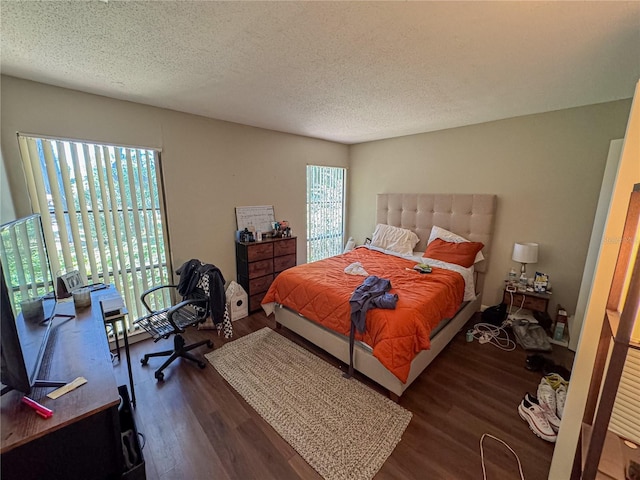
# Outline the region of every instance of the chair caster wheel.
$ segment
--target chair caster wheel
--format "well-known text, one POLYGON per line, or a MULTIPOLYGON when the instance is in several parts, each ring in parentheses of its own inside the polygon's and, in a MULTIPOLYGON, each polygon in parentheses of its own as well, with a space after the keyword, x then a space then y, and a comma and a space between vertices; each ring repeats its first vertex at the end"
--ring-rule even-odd
POLYGON ((156 372, 155 374, 155 378, 159 381, 163 381, 164 379, 164 373, 162 372, 156 372))
POLYGON ((214 346, 213 342, 212 341, 208 341, 207 346, 209 348, 213 348, 214 346))
POLYGON ((207 366, 203 363, 202 362, 198 363, 199 368, 203 369, 207 366))
POLYGON ((143 358, 139 361, 141 362, 142 366, 146 366, 148 363, 148 358, 143 358))

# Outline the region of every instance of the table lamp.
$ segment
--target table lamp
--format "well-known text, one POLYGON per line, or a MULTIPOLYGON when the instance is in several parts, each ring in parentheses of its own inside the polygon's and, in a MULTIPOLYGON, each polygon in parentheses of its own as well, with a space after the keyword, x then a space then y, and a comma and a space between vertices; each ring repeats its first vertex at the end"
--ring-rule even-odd
POLYGON ((538 259, 538 243, 515 243, 512 256, 513 261, 521 263, 521 282, 523 277, 526 279, 526 265, 532 263, 537 263, 538 259))

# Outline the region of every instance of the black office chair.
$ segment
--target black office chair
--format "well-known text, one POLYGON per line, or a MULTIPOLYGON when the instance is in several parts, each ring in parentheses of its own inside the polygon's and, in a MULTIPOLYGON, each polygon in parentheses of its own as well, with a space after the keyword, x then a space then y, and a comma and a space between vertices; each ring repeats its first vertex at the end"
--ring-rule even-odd
POLYGON ((150 313, 133 322, 148 332, 156 342, 174 335, 174 349, 147 354, 140 360, 143 366, 147 365, 149 358, 160 356, 170 356, 155 373, 155 377, 159 382, 164 380, 163 370, 176 359, 181 357, 196 363, 201 368, 205 368, 205 363, 190 353, 191 350, 206 344, 209 348, 213 348, 212 340, 205 340, 186 345, 182 334, 188 326, 195 326, 203 322, 209 317, 211 310, 211 297, 210 284, 211 278, 206 276, 211 274, 211 265, 206 265, 194 259, 184 264, 177 272, 181 276, 180 285, 165 285, 154 287, 144 292, 141 296, 142 303, 150 313), (155 311, 147 303, 147 297, 154 292, 164 288, 173 288, 183 295, 183 301, 174 306, 155 311))

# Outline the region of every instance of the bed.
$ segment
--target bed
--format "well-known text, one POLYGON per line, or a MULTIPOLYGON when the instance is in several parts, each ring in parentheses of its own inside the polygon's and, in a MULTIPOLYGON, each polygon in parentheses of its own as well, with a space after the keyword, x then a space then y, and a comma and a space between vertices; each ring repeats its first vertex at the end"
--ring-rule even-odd
MULTIPOLYGON (((397 400, 480 307, 481 292, 490 252, 491 238, 496 207, 496 196, 488 194, 378 194, 377 198, 376 223, 410 230, 416 234, 418 241, 412 252, 401 254, 374 248, 359 248, 347 254, 333 257, 326 262, 331 268, 325 276, 313 276, 319 267, 319 263, 301 265, 283 272, 275 279, 263 301, 263 307, 267 315, 274 311, 277 325, 290 329, 345 363, 349 363, 349 300, 349 293, 366 278, 344 274, 344 266, 360 260, 368 274, 391 278, 393 287, 391 293, 399 293, 398 310, 373 309, 367 313, 367 333, 358 336, 353 360, 355 369, 388 390, 390 397, 397 400), (464 287, 469 285, 459 274, 447 272, 436 261, 431 274, 423 275, 411 270, 426 249, 433 226, 441 227, 472 242, 481 242, 484 259, 474 264, 471 276, 472 291, 464 292, 464 287), (289 299, 305 297, 297 291, 311 278, 315 278, 324 294, 322 300, 323 310, 310 310, 304 305, 296 307, 289 299), (411 337, 388 340, 384 333, 396 324, 393 315, 408 315, 412 315, 411 337), (440 284, 438 294, 427 303, 407 304, 421 281, 440 284), (325 309, 328 317, 335 314, 341 318, 341 324, 324 318, 325 309), (398 342, 404 342, 403 350, 389 351, 398 342), (342 291, 333 291, 332 284, 342 284, 342 291), (406 349, 412 353, 410 358, 403 358, 406 349), (451 297, 446 301, 439 302, 439 297, 451 297), (409 281, 413 282, 414 288, 407 286, 409 281)), ((399 337, 405 336, 401 330, 399 337)), ((412 302, 421 300, 412 298, 412 302)))

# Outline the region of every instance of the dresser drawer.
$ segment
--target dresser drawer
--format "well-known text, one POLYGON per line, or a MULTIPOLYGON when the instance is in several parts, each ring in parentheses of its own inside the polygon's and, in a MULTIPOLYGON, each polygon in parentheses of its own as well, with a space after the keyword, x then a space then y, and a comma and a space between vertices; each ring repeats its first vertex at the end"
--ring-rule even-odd
POLYGON ((249 310, 253 312, 254 311, 258 310, 261 308, 260 304, 266 293, 267 292, 262 292, 257 294, 249 296, 249 310))
POLYGON ((273 281, 274 276, 270 274, 265 276, 252 279, 249 282, 249 290, 251 294, 263 292, 266 292, 273 281))
POLYGON ((294 253, 293 255, 289 255, 277 257, 273 258, 274 266, 274 272, 280 272, 296 265, 296 256, 294 253))
POLYGON ((248 261, 252 262, 260 260, 269 259, 273 257, 274 248, 273 243, 262 243, 258 242, 250 245, 247 247, 248 253, 247 252, 248 261))
POLYGON ((250 263, 248 266, 248 278, 252 279, 263 276, 273 273, 273 259, 269 259, 250 263))
POLYGON ((291 239, 281 240, 274 243, 274 256, 279 256, 289 254, 296 254, 296 238, 289 238, 291 239))

